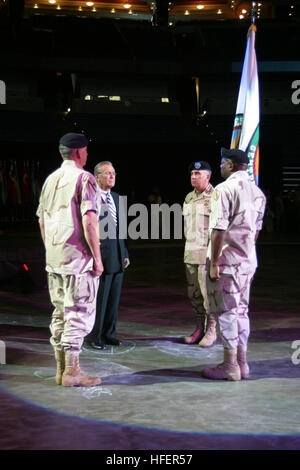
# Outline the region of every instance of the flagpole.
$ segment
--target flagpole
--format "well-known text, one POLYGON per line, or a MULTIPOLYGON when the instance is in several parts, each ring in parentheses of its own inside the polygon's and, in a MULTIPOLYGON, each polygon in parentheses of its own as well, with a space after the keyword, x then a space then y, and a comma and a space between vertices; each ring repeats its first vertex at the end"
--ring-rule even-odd
POLYGON ((259 175, 258 171, 259 167, 259 89, 257 63, 255 49, 255 37, 257 28, 255 23, 256 11, 256 2, 252 2, 252 6, 250 14, 251 18, 251 23, 247 35, 247 40, 239 91, 235 116, 231 140, 230 148, 238 148, 246 152, 249 158, 248 173, 252 181, 258 184, 259 179, 259 175))

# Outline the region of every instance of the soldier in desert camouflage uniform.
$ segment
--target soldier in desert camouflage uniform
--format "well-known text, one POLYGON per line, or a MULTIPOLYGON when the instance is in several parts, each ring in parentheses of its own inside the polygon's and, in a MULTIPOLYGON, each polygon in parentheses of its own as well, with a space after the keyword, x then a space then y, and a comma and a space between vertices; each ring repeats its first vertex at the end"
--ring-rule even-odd
POLYGON ((94 324, 96 308, 96 298, 100 276, 103 270, 99 246, 98 216, 100 211, 98 185, 93 175, 83 169, 87 159, 87 138, 81 134, 69 133, 61 138, 59 148, 63 161, 61 167, 48 176, 42 188, 39 206, 37 212, 42 236, 46 250, 46 270, 48 274, 48 283, 50 298, 55 309, 52 315, 50 330, 52 335, 50 341, 54 349, 57 366, 56 383, 66 386, 91 386, 101 384, 101 379, 94 377, 89 377, 79 368, 79 356, 84 338, 91 330, 94 324))
POLYGON ((192 304, 193 309, 196 314, 196 329, 191 335, 184 338, 185 344, 193 344, 197 343, 203 347, 210 347, 216 340, 216 322, 209 314, 209 306, 207 298, 206 279, 206 263, 208 239, 209 212, 210 202, 210 198, 213 191, 213 187, 209 182, 211 175, 211 167, 206 161, 198 161, 193 163, 188 167, 191 175, 191 184, 195 189, 187 195, 183 206, 184 224, 184 229, 186 241, 184 255, 184 261, 186 269, 186 276, 188 289, 188 296, 192 304))
POLYGON ((210 379, 219 379, 238 380, 249 377, 249 368, 246 357, 248 339, 250 331, 248 308, 251 282, 257 266, 256 248, 255 246, 258 234, 261 229, 265 209, 266 199, 261 190, 251 181, 247 171, 249 161, 246 153, 238 149, 229 150, 222 148, 221 176, 227 180, 215 188, 211 198, 211 210, 209 227, 210 235, 210 241, 208 250, 209 266, 209 274, 207 282, 208 293, 211 313, 216 317, 218 330, 224 346, 224 362, 213 368, 205 368, 201 374, 210 379))

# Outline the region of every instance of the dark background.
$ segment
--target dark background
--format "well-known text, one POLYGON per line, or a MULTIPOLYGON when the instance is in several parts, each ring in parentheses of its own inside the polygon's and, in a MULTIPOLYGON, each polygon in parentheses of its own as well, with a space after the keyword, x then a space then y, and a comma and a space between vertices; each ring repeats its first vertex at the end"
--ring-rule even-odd
MULTIPOLYGON (((7 103, 0 106, 0 161, 16 161, 21 181, 24 161, 39 162, 41 184, 47 175, 62 163, 57 147, 60 136, 69 131, 85 132, 90 139, 87 169, 92 172, 95 164, 102 160, 112 160, 117 172, 116 190, 129 196, 134 191, 133 201, 145 202, 155 186, 166 203, 182 202, 190 187, 187 167, 190 162, 201 159, 209 161, 213 167, 212 184, 220 182, 219 166, 221 146, 229 147, 250 18, 244 21, 178 21, 171 29, 164 21, 158 22, 84 18, 43 15, 23 15, 23 2, 10 1, 11 9, 0 8, 1 79, 6 82, 7 103), (120 95, 121 103, 97 99, 97 95, 120 95), (197 108, 195 77, 199 78, 200 98, 197 108), (87 93, 94 97, 92 101, 83 100, 87 93), (169 103, 160 103, 163 96, 169 97, 169 103)), ((260 187, 273 195, 285 189, 283 177, 284 166, 299 166, 300 131, 300 106, 292 103, 292 82, 300 78, 300 35, 298 5, 292 18, 287 16, 283 2, 274 2, 273 18, 257 20, 256 50, 259 69, 261 104, 260 137, 260 187), (274 62, 273 71, 265 71, 265 65, 274 62), (290 60, 294 65, 294 71, 290 71, 290 60)), ((23 227, 32 225, 37 199, 24 210, 24 204, 2 206, 1 229, 21 223, 23 227)))

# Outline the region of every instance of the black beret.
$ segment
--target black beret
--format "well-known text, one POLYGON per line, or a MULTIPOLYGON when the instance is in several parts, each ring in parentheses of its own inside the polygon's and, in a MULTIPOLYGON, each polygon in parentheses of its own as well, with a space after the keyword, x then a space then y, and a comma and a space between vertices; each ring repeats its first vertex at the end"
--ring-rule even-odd
POLYGON ((246 153, 246 152, 243 151, 239 149, 227 149, 223 147, 221 149, 221 157, 224 158, 229 159, 238 164, 247 164, 249 163, 249 159, 246 153))
POLYGON ((82 148, 87 146, 88 145, 88 141, 87 137, 83 134, 77 133, 68 133, 61 137, 61 138, 59 142, 60 145, 63 145, 69 148, 82 148))
POLYGON ((194 170, 202 170, 211 171, 211 168, 209 164, 205 161, 198 161, 191 163, 189 166, 189 172, 193 171, 194 170))

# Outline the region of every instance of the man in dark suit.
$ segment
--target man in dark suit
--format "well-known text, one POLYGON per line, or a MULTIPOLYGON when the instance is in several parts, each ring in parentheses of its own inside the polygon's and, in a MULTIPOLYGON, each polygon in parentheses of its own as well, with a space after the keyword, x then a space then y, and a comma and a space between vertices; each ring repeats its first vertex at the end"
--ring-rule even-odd
POLYGON ((112 163, 108 161, 104 161, 97 164, 94 170, 94 174, 100 188, 101 198, 101 211, 99 219, 100 241, 100 249, 104 269, 98 291, 97 300, 97 309, 95 323, 93 329, 89 335, 87 341, 91 347, 102 350, 106 348, 105 344, 118 346, 122 343, 115 336, 118 312, 118 308, 123 280, 124 271, 130 264, 128 253, 126 237, 125 210, 120 195, 110 190, 115 186, 116 173, 112 163))

